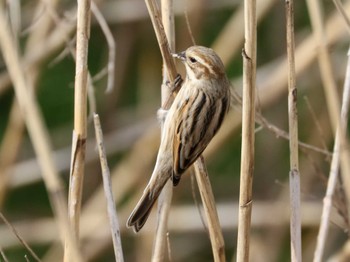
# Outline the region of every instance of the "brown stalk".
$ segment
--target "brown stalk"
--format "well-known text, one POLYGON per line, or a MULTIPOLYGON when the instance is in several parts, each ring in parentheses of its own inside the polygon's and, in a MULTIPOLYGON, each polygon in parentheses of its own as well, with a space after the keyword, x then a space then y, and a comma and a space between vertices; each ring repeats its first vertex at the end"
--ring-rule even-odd
MULTIPOLYGON (((172 182, 169 180, 166 184, 161 193, 159 197, 158 204, 158 213, 156 233, 154 241, 154 246, 152 256, 152 261, 163 261, 171 255, 168 251, 167 253, 168 247, 167 243, 169 238, 168 235, 168 219, 171 203, 173 190, 172 186, 172 182)), ((164 32, 168 41, 169 47, 171 52, 174 52, 175 48, 175 27, 174 23, 173 2, 172 0, 161 0, 162 16, 162 23, 164 26, 164 32)), ((163 71, 163 83, 161 89, 161 104, 164 105, 172 94, 170 89, 167 83, 171 81, 168 76, 169 68, 164 64, 163 71)), ((163 127, 164 122, 160 124, 162 124, 162 128, 161 132, 164 132, 163 127)))
POLYGON ((16 229, 7 219, 3 214, 3 213, 0 212, 0 218, 12 232, 16 237, 18 240, 23 246, 31 255, 36 261, 41 261, 39 257, 36 254, 31 248, 25 240, 21 236, 16 229))
MULTIPOLYGON (((0 149, 0 205, 1 207, 7 192, 8 180, 9 180, 8 173, 12 165, 15 161, 22 141, 25 125, 21 115, 20 109, 17 101, 14 100, 11 107, 9 120, 0 149)), ((52 24, 52 20, 46 12, 41 18, 40 22, 31 33, 28 38, 25 50, 25 54, 30 53, 36 48, 37 44, 43 41, 46 37, 52 24)), ((27 81, 31 81, 31 86, 36 87, 40 72, 41 63, 38 63, 27 71, 27 81)), ((39 2, 37 8, 37 12, 42 9, 43 3, 39 2)), ((51 1, 52 8, 54 8, 58 1, 51 1)))
MULTIPOLYGON (((81 201, 84 175, 85 157, 87 130, 87 92, 88 70, 87 64, 88 50, 88 42, 90 35, 90 0, 79 0, 77 10, 77 31, 75 80, 74 109, 74 126, 72 142, 71 167, 69 188, 68 209, 68 215, 77 243, 79 238, 79 227, 81 207, 81 201)), ((73 261, 71 255, 71 248, 67 243, 65 249, 64 262, 73 261)))
POLYGON ((297 103, 297 92, 295 72, 295 52, 294 29, 294 4, 293 0, 286 0, 285 4, 286 12, 286 32, 288 69, 288 104, 289 126, 289 136, 290 158, 290 170, 289 174, 290 192, 290 206, 291 210, 290 219, 291 247, 291 261, 296 262, 301 260, 301 226, 300 203, 300 179, 299 166, 298 143, 298 126, 297 103))
MULTIPOLYGON (((269 200, 260 200, 254 201, 254 208, 253 212, 252 225, 259 228, 266 227, 281 227, 285 228, 289 226, 290 221, 289 212, 289 208, 284 199, 279 199, 272 202, 269 200), (271 219, 271 217, 278 217, 279 219, 271 219)), ((34 243, 45 245, 59 241, 59 235, 53 218, 39 218, 29 221, 26 219, 16 221, 12 223, 24 239, 29 243, 34 243), (34 230, 39 231, 46 231, 39 236, 32 233, 34 230)), ((203 233, 203 224, 198 213, 198 207, 195 205, 180 204, 172 206, 171 215, 169 218, 169 230, 174 233, 179 234, 184 233, 188 234, 195 233, 203 233), (185 223, 182 222, 189 217, 194 218, 185 223)), ((93 213, 81 218, 84 225, 94 225, 95 231, 87 226, 81 229, 82 238, 87 241, 92 247, 105 236, 107 238, 106 244, 110 243, 109 238, 110 234, 107 213, 103 211, 105 207, 101 207, 101 212, 93 213), (94 223, 97 220, 102 221, 98 224, 94 223)), ((303 227, 308 228, 315 228, 319 226, 320 218, 322 210, 322 203, 314 200, 302 201, 302 212, 303 227)), ((238 212, 239 206, 238 201, 226 203, 219 203, 216 205, 220 219, 221 225, 223 229, 232 231, 237 229, 238 222, 237 218, 230 217, 230 214, 234 214, 238 212)), ((6 229, 6 225, 1 224, 0 229, 2 236, 0 243, 5 249, 17 247, 18 243, 17 239, 12 237, 13 233, 6 229)), ((126 205, 129 207, 121 207, 118 213, 119 221, 126 221, 129 214, 129 210, 134 206, 126 205)), ((153 235, 149 227, 145 227, 140 233, 140 237, 153 235)), ((125 227, 121 227, 122 234, 126 234, 130 233, 125 227)), ((98 247, 96 251, 99 254, 104 247, 98 247)), ((85 257, 86 261, 90 261, 89 257, 85 257)), ((152 215, 149 222, 153 222, 152 215)), ((52 260, 44 260, 52 262, 52 260)))
MULTIPOLYGON (((51 34, 43 40, 37 44, 35 50, 32 50, 30 53, 26 52, 22 60, 23 68, 24 66, 25 71, 34 66, 35 67, 37 63, 41 63, 51 55, 62 47, 66 42, 66 38, 61 36, 71 35, 75 29, 76 23, 69 23, 63 19, 55 28, 51 34)), ((3 72, 5 73, 0 74, 0 95, 4 92, 10 87, 11 81, 8 72, 3 72)), ((76 13, 76 9, 74 9, 68 13, 76 13)))
POLYGON ((222 262, 226 261, 225 254, 225 248, 223 236, 221 227, 219 221, 217 209, 208 174, 204 161, 204 159, 201 155, 194 164, 195 174, 199 189, 207 221, 208 225, 209 234, 212 246, 214 261, 218 262, 218 261, 222 262))
MULTIPOLYGON (((320 226, 313 261, 318 262, 322 261, 324 251, 327 238, 330 221, 330 217, 333 199, 332 200, 336 187, 337 183, 340 163, 341 159, 341 155, 344 151, 348 151, 348 147, 343 149, 342 139, 341 137, 346 133, 346 129, 348 122, 350 103, 350 48, 348 51, 348 58, 346 76, 344 83, 342 106, 341 105, 340 125, 337 130, 333 149, 333 154, 327 186, 326 194, 323 200, 323 204, 324 202, 322 213, 320 226)), ((345 174, 349 176, 349 173, 345 174)))
POLYGON ((105 195, 107 202, 107 207, 108 215, 112 237, 115 256, 117 262, 124 262, 121 240, 120 235, 120 230, 115 203, 113 195, 110 177, 110 172, 108 167, 106 153, 104 145, 103 136, 102 130, 99 117, 97 114, 94 114, 94 124, 95 128, 96 140, 98 147, 99 154, 102 172, 103 184, 105 195))
MULTIPOLYGON (((157 3, 153 0, 145 0, 147 7, 155 32, 160 49, 163 60, 164 65, 166 66, 170 83, 174 83, 174 81, 177 75, 176 70, 175 64, 171 55, 171 53, 170 46, 165 33, 163 24, 161 18, 162 17, 159 10, 157 3)), ((163 106, 166 110, 169 106, 170 108, 171 103, 167 106, 163 106)))
POLYGON ((252 188, 253 182, 254 160, 255 121, 255 97, 256 59, 256 29, 257 25, 256 16, 256 0, 246 0, 244 8, 245 10, 244 22, 245 26, 245 41, 243 53, 243 85, 242 108, 242 138, 241 161, 240 188, 239 205, 240 205, 238 217, 239 221, 237 247, 237 262, 244 262, 249 261, 251 217, 252 209, 252 188))
POLYGON ((69 224, 66 217, 67 209, 63 185, 58 175, 53 161, 51 147, 48 134, 43 122, 42 117, 34 96, 31 91, 30 82, 27 82, 25 74, 21 64, 20 58, 10 31, 2 5, 0 5, 0 44, 8 71, 13 83, 16 96, 22 115, 24 119, 41 168, 44 181, 48 191, 50 200, 59 224, 60 232, 60 236, 63 243, 66 237, 66 241, 74 248, 72 254, 74 261, 82 261, 75 241, 71 234, 69 224))
POLYGON ((330 117, 332 131, 335 135, 339 121, 340 109, 340 103, 339 98, 337 92, 337 88, 332 69, 331 64, 331 60, 326 42, 325 40, 327 37, 325 33, 321 8, 319 1, 315 0, 308 0, 307 2, 314 36, 316 40, 317 48, 317 56, 320 69, 320 75, 322 79, 328 109, 330 117))
MULTIPOLYGON (((328 232, 330 209, 332 205, 332 199, 331 197, 334 193, 339 167, 339 160, 340 158, 341 172, 345 194, 347 199, 350 199, 350 161, 349 163, 350 153, 347 149, 346 129, 344 129, 342 121, 347 121, 340 119, 346 105, 342 104, 342 113, 340 111, 340 103, 338 95, 336 82, 332 68, 330 55, 326 43, 327 36, 324 27, 320 1, 308 0, 307 2, 314 33, 318 46, 317 55, 320 68, 320 73, 322 80, 333 134, 335 135, 334 152, 331 164, 326 195, 324 199, 324 208, 322 220, 319 231, 318 239, 314 257, 314 261, 321 261, 324 249, 325 241, 328 232)), ((342 11, 342 6, 336 4, 336 6, 341 15, 341 19, 348 22, 347 16, 342 11)), ((349 210, 346 211, 349 215, 349 210)), ((345 102, 343 98, 343 103, 345 102)))

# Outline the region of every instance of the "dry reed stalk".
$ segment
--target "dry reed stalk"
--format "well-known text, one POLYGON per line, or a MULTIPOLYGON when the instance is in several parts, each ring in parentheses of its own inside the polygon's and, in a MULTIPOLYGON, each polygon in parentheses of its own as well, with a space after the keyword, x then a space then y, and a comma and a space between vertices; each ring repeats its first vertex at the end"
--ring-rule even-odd
MULTIPOLYGON (((350 161, 349 140, 347 136, 346 137, 346 132, 347 131, 343 132, 343 128, 338 128, 337 132, 340 132, 340 138, 341 150, 340 155, 341 163, 340 161, 341 167, 341 168, 342 185, 344 189, 347 200, 348 200, 347 203, 349 203, 350 197, 350 161)), ((340 0, 333 0, 337 9, 346 25, 346 27, 348 31, 349 34, 350 32, 350 20, 344 9, 343 5, 338 1, 340 0)), ((342 120, 343 122, 342 115, 340 117, 340 125, 343 125, 342 120)), ((348 207, 347 213, 349 217, 350 215, 350 209, 348 207)), ((346 113, 342 111, 339 113, 342 114, 346 113)), ((343 96, 343 103, 345 102, 343 96)))
MULTIPOLYGON (((285 228, 289 226, 290 221, 289 212, 289 208, 284 199, 279 199, 272 203, 268 200, 264 201, 260 200, 254 201, 254 208, 252 214, 252 226, 261 228, 266 227, 277 228, 281 227, 285 228), (278 217, 278 220, 271 219, 271 217, 278 217)), ((29 221, 25 219, 16 221, 12 223, 24 239, 29 243, 33 243, 45 245, 59 241, 59 235, 53 218, 39 218, 29 221), (35 230, 45 232, 39 235, 33 233, 35 230)), ((188 233, 198 233, 203 232, 203 225, 196 205, 179 204, 172 207, 169 219, 169 230, 177 234, 188 233), (193 218, 190 220, 186 219, 189 217, 193 218), (189 221, 184 224, 183 221, 189 221)), ((110 232, 107 213, 102 211, 94 214, 91 213, 81 218, 83 227, 81 229, 81 236, 84 241, 90 242, 89 244, 93 245, 104 237, 110 239, 110 232), (97 229, 99 234, 95 233, 97 229)), ((301 208, 303 227, 308 228, 318 228, 322 211, 322 204, 314 200, 302 201, 301 208)), ((223 230, 228 231, 237 230, 238 218, 231 219, 230 214, 238 212, 239 206, 238 201, 230 203, 217 203, 217 207, 220 220, 223 230)), ((0 225, 0 232, 2 237, 0 240, 0 245, 6 249, 18 247, 18 241, 8 229, 5 225, 0 225)), ((124 206, 118 211, 118 218, 121 223, 127 220, 132 204, 124 206)), ((144 228, 140 233, 141 237, 147 235, 153 236, 153 230, 149 226, 144 228)), ((155 225, 155 216, 150 215, 150 224, 155 225)), ((128 234, 126 227, 119 228, 123 234, 128 234)), ((88 257, 84 257, 88 261, 88 257)), ((143 191, 139 190, 140 194, 143 191)), ((102 207, 101 210, 106 208, 102 207)), ((134 200, 137 200, 135 196, 134 200)))
POLYGON ((47 188, 52 206, 59 222, 60 234, 62 242, 66 239, 70 244, 74 248, 72 254, 74 261, 82 261, 75 241, 71 234, 69 224, 66 217, 67 211, 66 201, 64 195, 63 185, 57 173, 53 160, 48 135, 43 122, 41 114, 30 87, 26 81, 24 70, 22 69, 19 55, 16 49, 16 46, 10 32, 4 11, 2 6, 0 6, 0 44, 8 70, 14 85, 15 93, 31 139, 41 167, 44 181, 47 188))
POLYGON ((218 214, 209 178, 208 173, 205 166, 203 157, 201 155, 194 164, 195 175, 203 204, 204 211, 207 219, 207 225, 212 246, 213 256, 215 262, 222 262, 226 261, 225 254, 225 246, 221 227, 219 221, 218 214))
MULTIPOLYGON (((115 199, 120 200, 124 198, 126 194, 130 192, 142 178, 146 183, 145 171, 150 169, 151 164, 155 157, 159 145, 159 128, 154 127, 154 129, 144 131, 144 135, 137 141, 128 154, 112 171, 112 187, 115 195, 115 199), (148 151, 148 154, 144 154, 144 150, 146 147, 148 151), (157 134, 158 136, 158 143, 154 141, 157 134), (131 177, 130 174, 137 174, 131 177), (143 162, 138 160, 143 159, 143 162), (158 129, 157 133, 155 129, 158 129)), ((97 212, 103 212, 102 208, 100 204, 104 196, 103 188, 99 188, 96 192, 94 196, 85 203, 83 209, 83 215, 91 215, 97 212)))
MULTIPOLYGON (((327 37, 324 27, 322 15, 321 11, 322 7, 320 2, 316 0, 308 0, 307 2, 314 34, 318 45, 318 51, 317 55, 320 68, 320 73, 323 84, 331 125, 334 136, 337 131, 340 119, 340 100, 338 96, 336 81, 333 73, 330 55, 325 40, 327 37)), ((347 174, 350 174, 350 153, 346 150, 342 150, 341 155, 341 162, 343 185, 347 199, 350 199, 350 176, 347 174)), ((344 134, 340 134, 341 144, 346 144, 344 134)), ((342 130, 338 131, 342 133, 342 130)))
MULTIPOLYGON (((157 3, 153 0, 145 0, 146 5, 148 10, 157 39, 160 49, 163 60, 163 62, 167 69, 168 76, 170 83, 174 83, 174 81, 177 75, 176 73, 176 69, 175 64, 171 55, 171 52, 169 44, 165 34, 163 25, 161 20, 161 16, 157 3)), ((167 105, 163 105, 163 108, 166 109, 171 105, 172 101, 167 105)))
MULTIPOLYGON (((2 143, 0 149, 0 206, 2 206, 7 191, 8 181, 8 173, 16 159, 23 137, 25 125, 21 115, 17 101, 14 100, 11 107, 8 124, 6 128, 2 143)), ((52 20, 46 12, 41 18, 40 22, 34 29, 29 36, 26 44, 25 53, 31 53, 39 42, 43 41, 47 35, 52 24, 52 20)), ((28 69, 27 80, 31 82, 31 86, 36 87, 40 71, 40 62, 30 69, 28 69)), ((36 8, 36 13, 39 13, 44 4, 41 1, 36 8)), ((53 6, 57 5, 57 0, 49 2, 53 6)))
POLYGON ((252 190, 254 166, 255 115, 255 97, 256 59, 256 29, 257 25, 256 16, 256 0, 245 0, 244 12, 245 36, 245 41, 243 53, 243 86, 242 109, 242 138, 241 161, 240 188, 239 205, 240 205, 238 217, 239 219, 237 249, 237 262, 244 262, 249 261, 249 247, 251 220, 252 204, 252 190))
MULTIPOLYGON (((168 218, 171 204, 173 189, 172 185, 172 181, 169 180, 166 184, 161 193, 159 197, 158 204, 158 213, 156 233, 154 240, 154 244, 152 256, 152 261, 164 261, 167 257, 171 262, 170 252, 166 252, 169 250, 167 244, 168 236, 167 238, 168 230, 168 218)), ((173 2, 172 0, 161 0, 161 13, 162 23, 164 27, 164 31, 167 40, 169 44, 170 51, 174 53, 175 47, 175 27, 174 23, 173 2)), ((163 81, 161 89, 161 104, 164 105, 172 94, 167 83, 170 82, 168 76, 168 69, 165 64, 163 67, 163 81)), ((162 124, 161 132, 164 132, 163 127, 164 122, 160 124, 162 124)))
POLYGON ((288 104, 289 126, 289 137, 290 159, 290 170, 289 174, 290 192, 290 205, 291 213, 290 222, 291 244, 291 261, 296 262, 301 261, 301 225, 300 202, 300 179, 299 166, 298 143, 298 126, 297 103, 297 92, 295 72, 295 52, 294 29, 294 0, 286 0, 285 4, 286 14, 286 34, 287 50, 288 68, 289 66, 288 75, 288 104))
POLYGON ((339 105, 340 103, 337 92, 337 88, 334 77, 333 72, 331 65, 331 60, 328 49, 327 44, 326 38, 327 38, 324 28, 323 18, 321 12, 321 7, 319 1, 315 0, 307 0, 308 8, 310 16, 312 26, 313 30, 313 34, 316 40, 317 47, 317 56, 320 69, 320 75, 322 79, 327 105, 329 112, 332 130, 335 135, 339 120, 339 105))
POLYGON ((121 240, 120 235, 120 230, 114 199, 111 184, 110 176, 110 172, 108 167, 106 153, 104 145, 103 136, 102 130, 99 117, 97 114, 94 114, 94 122, 96 138, 96 143, 97 141, 102 172, 103 184, 104 189, 107 202, 107 207, 108 215, 112 237, 115 256, 117 262, 124 262, 121 240))
MULTIPOLYGON (((90 35, 90 0, 79 0, 77 10, 76 57, 74 101, 74 127, 72 141, 71 166, 69 187, 68 210, 68 216, 77 242, 79 242, 79 229, 81 202, 83 184, 85 161, 85 157, 87 130, 87 92, 88 70, 87 62, 88 56, 88 43, 90 35)), ((73 261, 71 255, 71 248, 67 242, 65 249, 64 262, 73 261)))
MULTIPOLYGON (((322 203, 324 203, 322 213, 320 226, 313 261, 318 262, 322 261, 324 251, 329 227, 331 210, 332 206, 332 200, 336 186, 338 177, 339 168, 341 157, 342 151, 348 151, 348 148, 343 148, 342 140, 341 136, 346 133, 346 129, 348 122, 350 103, 350 48, 348 51, 348 60, 346 72, 346 77, 344 83, 342 105, 341 104, 340 124, 337 129, 333 150, 333 154, 327 186, 327 191, 322 203)), ((345 175, 349 175, 348 173, 345 175)))

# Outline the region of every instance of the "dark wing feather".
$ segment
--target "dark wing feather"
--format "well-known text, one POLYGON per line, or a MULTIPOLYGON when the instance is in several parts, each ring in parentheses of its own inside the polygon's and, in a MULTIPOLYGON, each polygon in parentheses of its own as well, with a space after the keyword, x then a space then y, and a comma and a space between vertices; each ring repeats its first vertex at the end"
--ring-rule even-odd
POLYGON ((176 124, 173 142, 174 173, 173 182, 175 186, 178 183, 181 175, 199 156, 204 150, 220 126, 227 111, 228 101, 224 98, 215 101, 204 93, 199 91, 186 101, 180 106, 175 119, 180 119, 176 124))

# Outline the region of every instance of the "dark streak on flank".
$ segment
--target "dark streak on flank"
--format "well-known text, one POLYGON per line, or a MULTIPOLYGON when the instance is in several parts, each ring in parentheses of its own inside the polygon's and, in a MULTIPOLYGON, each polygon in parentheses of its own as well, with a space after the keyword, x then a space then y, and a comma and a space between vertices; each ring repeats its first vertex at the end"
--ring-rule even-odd
POLYGON ((214 135, 217 132, 222 123, 225 116, 227 112, 228 102, 228 100, 225 96, 221 101, 222 105, 221 106, 221 110, 218 120, 218 122, 214 130, 214 135))
POLYGON ((206 103, 207 99, 206 95, 204 93, 200 93, 202 94, 201 99, 195 107, 195 109, 193 113, 193 122, 191 124, 191 128, 189 133, 192 137, 193 135, 193 133, 196 127, 198 122, 199 116, 202 110, 205 103, 206 103))

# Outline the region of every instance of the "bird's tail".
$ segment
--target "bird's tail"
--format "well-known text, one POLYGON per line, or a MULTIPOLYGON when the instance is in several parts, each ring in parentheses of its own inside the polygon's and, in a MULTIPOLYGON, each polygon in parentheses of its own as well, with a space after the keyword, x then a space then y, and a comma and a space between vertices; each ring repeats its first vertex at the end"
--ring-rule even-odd
POLYGON ((127 222, 127 227, 134 227, 134 231, 137 232, 143 227, 148 218, 154 204, 158 198, 162 190, 169 178, 165 176, 156 176, 156 181, 152 181, 152 179, 145 189, 141 198, 132 212, 127 222))

